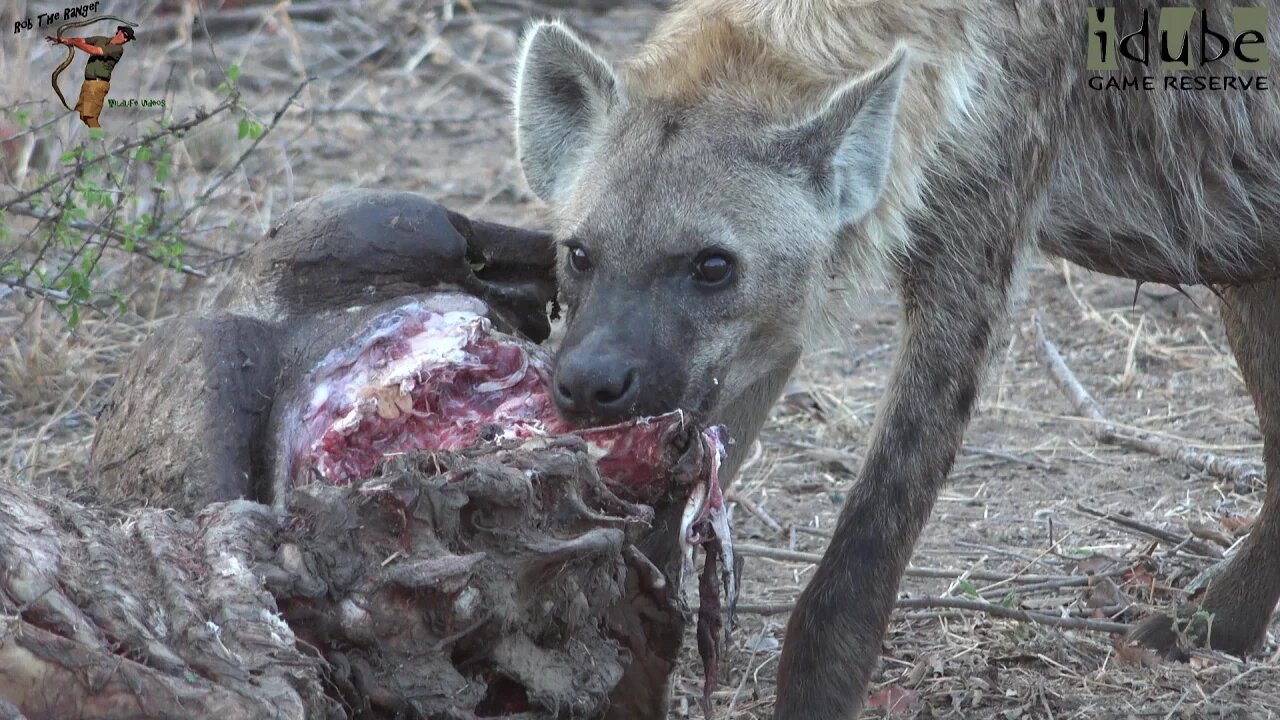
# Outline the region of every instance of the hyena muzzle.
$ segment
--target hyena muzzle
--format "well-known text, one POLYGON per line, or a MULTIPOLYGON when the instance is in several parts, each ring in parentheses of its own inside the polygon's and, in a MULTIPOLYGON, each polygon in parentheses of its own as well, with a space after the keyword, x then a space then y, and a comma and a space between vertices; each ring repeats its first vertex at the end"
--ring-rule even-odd
MULTIPOLYGON (((1094 270, 1144 282, 1212 285, 1221 293, 1228 336, 1260 417, 1268 478, 1280 471, 1280 98, 1266 87, 1225 86, 1224 77, 1265 75, 1234 56, 1178 70, 1124 60, 1117 71, 1090 72, 1085 61, 1090 37, 1111 27, 1128 34, 1162 13, 1156 4, 1121 0, 1108 12, 1047 0, 1012 3, 989 0, 690 0, 669 11, 639 55, 616 71, 561 24, 537 24, 524 38, 516 86, 515 123, 520 158, 530 185, 555 211, 559 282, 569 321, 557 363, 558 402, 565 413, 591 422, 682 407, 728 425, 740 451, 749 446, 798 357, 805 338, 853 284, 887 271, 902 297, 902 339, 859 480, 850 492, 831 543, 790 619, 778 680, 778 719, 847 718, 857 715, 904 568, 958 450, 988 358, 1003 332, 1019 259, 1035 247, 1094 270), (1093 76, 1151 78, 1152 91, 1094 88, 1093 76)), ((1260 644, 1280 592, 1280 486, 1272 482, 1253 532, 1201 601, 1212 617, 1210 645, 1241 654, 1260 644)), ((1192 57, 1202 58, 1200 39, 1237 35, 1237 10, 1208 0, 1188 20, 1192 57)), ((1173 636, 1170 617, 1157 616, 1136 629, 1137 637, 1159 647, 1173 636)), ((1258 30, 1258 37, 1280 37, 1278 2, 1268 2, 1258 30)))

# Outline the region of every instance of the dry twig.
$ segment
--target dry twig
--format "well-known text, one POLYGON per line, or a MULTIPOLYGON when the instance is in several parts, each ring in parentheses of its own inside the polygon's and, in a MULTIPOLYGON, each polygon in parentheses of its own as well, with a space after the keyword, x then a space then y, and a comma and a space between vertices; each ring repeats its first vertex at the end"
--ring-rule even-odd
MULTIPOLYGON (((1059 587, 1083 586, 1088 585, 1088 576, 1082 576, 1014 574, 979 570, 956 570, 926 567, 908 567, 905 572, 907 577, 925 578, 956 579, 962 577, 983 581, 1008 581, 1027 584, 1053 582, 1063 582, 1059 587)), ((751 544, 735 545, 735 553, 744 557, 761 557, 774 560, 813 563, 821 561, 822 554, 787 550, 751 544)))
POLYGON ((1077 414, 1091 421, 1089 432, 1101 443, 1127 447, 1178 462, 1217 478, 1233 482, 1239 490, 1254 490, 1262 485, 1262 474, 1254 464, 1243 459, 1219 456, 1212 453, 1193 450, 1166 439, 1144 434, 1121 434, 1107 418, 1101 407, 1087 391, 1066 364, 1056 346, 1047 336, 1037 314, 1032 320, 1040 358, 1049 370, 1055 382, 1068 397, 1077 414))
POLYGON ((730 489, 725 492, 725 501, 734 502, 739 504, 746 510, 754 515, 759 519, 775 533, 781 533, 783 530, 782 526, 775 520, 761 507, 756 503, 734 489, 730 489))
POLYGON ((341 107, 318 107, 308 111, 315 115, 358 115, 362 117, 378 119, 417 126, 433 127, 442 125, 465 124, 489 120, 500 120, 508 118, 511 113, 505 109, 486 112, 475 112, 453 116, 431 117, 413 113, 395 112, 369 106, 343 106, 341 107))
POLYGON ((1114 513, 1110 513, 1091 508, 1081 503, 1076 503, 1076 509, 1081 512, 1090 516, 1105 519, 1118 525, 1147 535, 1174 546, 1185 547, 1198 554, 1214 558, 1223 558, 1223 553, 1218 547, 1210 545, 1191 536, 1160 528, 1114 513))
MULTIPOLYGON (((1067 629, 1116 634, 1128 633, 1130 627, 1126 624, 1080 617, 1064 617, 1010 607, 981 600, 964 598, 925 596, 923 597, 899 599, 894 607, 899 610, 913 610, 942 608, 978 612, 993 616, 1067 629)), ((794 610, 796 603, 776 603, 772 604, 739 604, 736 608, 737 614, 754 615, 766 615, 785 614, 794 610)))

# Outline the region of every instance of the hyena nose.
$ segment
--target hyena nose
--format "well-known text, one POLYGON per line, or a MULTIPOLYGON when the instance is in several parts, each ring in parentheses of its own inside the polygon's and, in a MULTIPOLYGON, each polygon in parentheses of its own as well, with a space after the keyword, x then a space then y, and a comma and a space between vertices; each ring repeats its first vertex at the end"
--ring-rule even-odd
POLYGON ((560 410, 567 415, 589 416, 598 421, 615 421, 625 419, 635 406, 639 389, 639 370, 628 363, 610 362, 608 358, 594 357, 567 357, 558 365, 554 385, 555 399, 560 410))

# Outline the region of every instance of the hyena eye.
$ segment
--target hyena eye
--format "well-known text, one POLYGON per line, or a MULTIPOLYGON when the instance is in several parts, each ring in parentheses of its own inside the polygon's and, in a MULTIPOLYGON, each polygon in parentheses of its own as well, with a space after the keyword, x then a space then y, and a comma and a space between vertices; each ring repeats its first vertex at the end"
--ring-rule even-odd
POLYGON ((580 246, 570 246, 568 250, 568 259, 570 267, 576 272, 581 273, 587 272, 592 266, 591 260, 585 249, 580 246))
POLYGON ((719 286, 725 284, 733 276, 734 264, 732 257, 722 251, 711 251, 700 255, 695 263, 694 276, 697 281, 708 286, 719 286))

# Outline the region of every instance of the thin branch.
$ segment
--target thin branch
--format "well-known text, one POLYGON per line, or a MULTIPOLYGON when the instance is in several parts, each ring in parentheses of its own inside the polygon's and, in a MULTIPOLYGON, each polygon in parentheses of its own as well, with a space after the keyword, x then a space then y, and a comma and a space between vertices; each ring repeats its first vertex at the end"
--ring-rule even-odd
POLYGON ((1047 470, 1053 469, 1051 465, 1034 457, 1028 457, 997 449, 963 445, 962 452, 969 455, 984 456, 1025 465, 1034 469, 1047 470))
POLYGON ((860 467, 862 460, 861 456, 853 452, 820 446, 808 442, 783 438, 768 437, 766 441, 799 450, 810 458, 819 462, 837 463, 845 465, 852 471, 860 467))
POLYGON ((308 77, 301 82, 292 93, 277 110, 269 123, 262 132, 225 172, 213 183, 193 202, 189 203, 186 210, 158 234, 162 237, 172 232, 184 223, 194 211, 205 204, 216 190, 233 174, 237 171, 246 160, 277 125, 285 113, 305 87, 311 82, 312 78, 308 77))
POLYGON ((738 503, 745 509, 759 519, 775 533, 781 533, 783 530, 782 526, 774 519, 760 506, 742 494, 733 489, 726 491, 724 495, 726 501, 738 503))
MULTIPOLYGON (((905 572, 907 577, 925 578, 956 579, 962 577, 983 581, 1009 581, 1028 584, 1052 581, 1064 581, 1063 587, 1088 585, 1088 576, 1082 576, 1014 574, 980 570, 956 570, 926 567, 908 567, 905 572)), ((817 563, 822 559, 822 554, 787 550, 751 544, 735 544, 734 550, 736 554, 745 557, 761 557, 774 560, 813 563, 817 563)))
POLYGON ((511 94, 511 88, 506 82, 495 77, 471 61, 457 55, 450 55, 449 60, 452 67, 456 69, 458 75, 472 80, 478 88, 500 102, 509 102, 511 94))
MULTIPOLYGON (((1088 618, 1064 617, 1019 609, 975 599, 926 596, 915 598, 898 599, 895 605, 896 610, 950 609, 984 613, 991 616, 1067 629, 1113 634, 1127 634, 1131 627, 1126 624, 1088 618)), ((766 615, 787 614, 795 609, 795 603, 777 603, 773 604, 738 604, 734 611, 741 615, 766 615)))
POLYGON ((433 126, 468 123, 489 120, 503 119, 509 116, 509 111, 478 112, 452 116, 430 117, 413 114, 388 111, 368 106, 345 106, 343 107, 331 107, 315 108, 309 111, 316 115, 357 115, 367 118, 374 118, 418 126, 433 126))
POLYGON ((39 296, 62 303, 73 302, 89 308, 93 306, 74 301, 67 292, 39 286, 33 286, 28 284, 20 278, 14 278, 0 277, 0 284, 18 291, 39 296))
POLYGON ((1077 414, 1091 421, 1087 431, 1101 443, 1127 447, 1183 464, 1214 477, 1234 483, 1239 491, 1251 491, 1262 486, 1262 474, 1255 464, 1248 461, 1194 450, 1165 439, 1145 434, 1122 435, 1107 418, 1101 407, 1083 386, 1066 364, 1056 346, 1047 336, 1037 314, 1032 321, 1040 357, 1057 385, 1066 394, 1077 414))
MULTIPOLYGON (((263 11, 259 6, 242 9, 226 9, 203 12, 199 15, 206 33, 242 30, 258 25, 263 19, 263 11)), ((350 3, 342 2, 304 2, 289 4, 287 12, 291 18, 312 21, 323 22, 331 20, 338 11, 350 7, 350 3)), ((170 32, 179 28, 179 21, 162 21, 148 25, 148 31, 157 34, 170 32)))
POLYGON ((13 205, 24 202, 38 195, 53 186, 79 176, 88 168, 102 162, 108 157, 144 146, 166 137, 186 131, 235 106, 238 102, 238 93, 234 93, 211 111, 198 110, 189 118, 156 132, 113 148, 111 153, 105 153, 55 176, 29 191, 22 193, 0 204, 0 209, 8 210, 13 205))
MULTIPOLYGON (((161 264, 166 264, 165 260, 156 256, 150 252, 150 243, 144 240, 130 237, 119 231, 109 228, 103 229, 102 224, 79 220, 66 223, 68 227, 78 230, 100 235, 122 243, 130 239, 137 244, 132 253, 161 264)), ((22 204, 9 207, 8 211, 15 215, 28 217, 42 221, 56 221, 56 216, 29 205, 22 204)), ((185 263, 178 267, 182 273, 203 278, 209 277, 206 273, 185 263)))
MULTIPOLYGON (((1035 593, 1066 588, 1080 587, 1088 585, 1088 577, 1072 576, 1064 576, 1060 578, 1011 587, 1007 585, 1000 585, 979 590, 978 594, 985 598, 1001 598, 1012 592, 1018 595, 1024 596, 1035 593)), ((1092 577, 1108 577, 1122 575, 1124 570, 1099 574, 1092 577)))
POLYGON ((1077 503, 1075 507, 1078 511, 1090 516, 1104 519, 1131 530, 1144 534, 1171 545, 1186 547, 1197 554, 1220 560, 1223 556, 1222 550, 1215 546, 1210 545, 1191 536, 1157 527, 1119 514, 1106 512, 1089 507, 1081 503, 1077 503))

